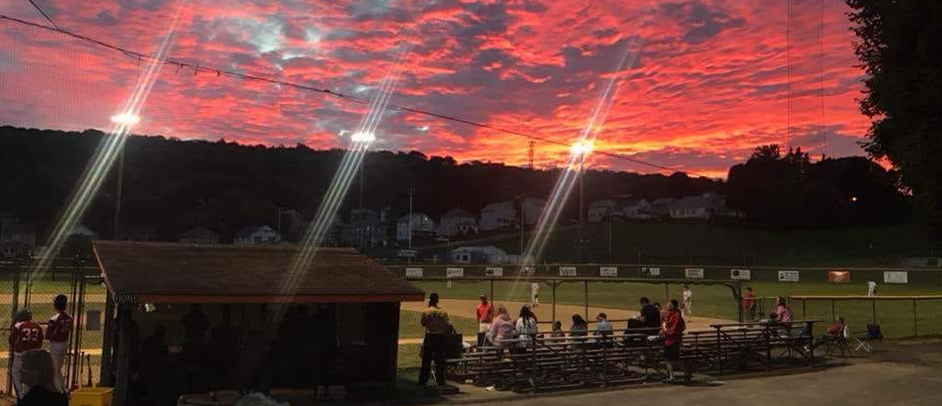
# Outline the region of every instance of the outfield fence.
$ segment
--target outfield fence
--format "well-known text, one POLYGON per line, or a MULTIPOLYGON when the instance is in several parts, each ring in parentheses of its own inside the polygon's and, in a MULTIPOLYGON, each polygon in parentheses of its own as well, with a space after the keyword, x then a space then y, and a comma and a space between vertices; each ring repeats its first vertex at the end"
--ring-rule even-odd
POLYGON ((793 313, 800 318, 819 318, 827 320, 834 320, 839 317, 844 317, 854 335, 865 333, 867 324, 879 325, 884 335, 891 338, 942 335, 942 295, 928 296, 789 296, 788 300, 793 313))

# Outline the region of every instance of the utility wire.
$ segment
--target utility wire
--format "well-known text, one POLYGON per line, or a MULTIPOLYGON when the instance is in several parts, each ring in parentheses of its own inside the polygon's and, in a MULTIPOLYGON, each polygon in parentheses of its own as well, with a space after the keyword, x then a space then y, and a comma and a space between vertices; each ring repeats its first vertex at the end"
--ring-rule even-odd
MULTIPOLYGON (((239 79, 263 82, 328 95, 361 104, 370 104, 369 100, 324 88, 276 79, 269 77, 247 74, 174 59, 164 58, 163 63, 177 66, 177 69, 186 68, 193 71, 194 75, 202 72, 239 79)), ((389 104, 388 108, 403 111, 454 122, 538 141, 550 144, 569 147, 571 143, 534 135, 452 116, 433 112, 412 107, 389 104)), ((136 61, 155 61, 156 59, 149 55, 122 47, 57 27, 52 27, 0 14, 0 20, 5 20, 32 27, 59 33, 90 44, 118 52, 136 61)), ((621 153, 598 150, 593 152, 597 154, 666 171, 686 173, 697 176, 705 176, 696 173, 658 164, 635 158, 621 153)))
POLYGON ((38 4, 33 1, 35 0, 26 0, 51 24, 51 25, 57 29, 59 29, 58 25, 53 21, 50 17, 38 4))

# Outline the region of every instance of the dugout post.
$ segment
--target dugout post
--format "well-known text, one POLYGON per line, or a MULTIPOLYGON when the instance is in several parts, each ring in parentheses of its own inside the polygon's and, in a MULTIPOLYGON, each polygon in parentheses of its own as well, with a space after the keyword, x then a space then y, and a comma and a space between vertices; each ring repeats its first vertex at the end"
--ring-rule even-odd
POLYGON ((558 284, 558 282, 554 281, 551 282, 552 290, 552 298, 551 315, 552 321, 556 322, 556 292, 558 284))
POLYGON ((588 280, 583 280, 584 284, 584 316, 587 321, 589 318, 589 308, 588 287, 588 280))

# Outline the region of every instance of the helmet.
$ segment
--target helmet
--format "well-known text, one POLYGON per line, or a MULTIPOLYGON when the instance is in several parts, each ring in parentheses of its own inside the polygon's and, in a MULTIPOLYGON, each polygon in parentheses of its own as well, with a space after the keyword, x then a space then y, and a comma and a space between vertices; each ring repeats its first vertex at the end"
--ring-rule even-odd
POLYGON ((25 308, 18 310, 15 316, 15 321, 17 322, 21 322, 28 321, 32 320, 32 313, 28 308, 25 308))

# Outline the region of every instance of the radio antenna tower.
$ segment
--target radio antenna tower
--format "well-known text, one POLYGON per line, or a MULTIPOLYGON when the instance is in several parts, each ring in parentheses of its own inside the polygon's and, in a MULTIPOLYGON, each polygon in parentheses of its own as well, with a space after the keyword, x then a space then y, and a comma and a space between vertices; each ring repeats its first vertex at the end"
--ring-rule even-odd
POLYGON ((529 169, 533 169, 534 167, 534 153, 535 141, 531 140, 529 143, 528 158, 528 165, 529 169))

